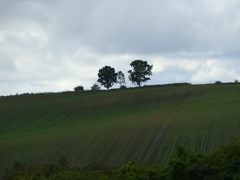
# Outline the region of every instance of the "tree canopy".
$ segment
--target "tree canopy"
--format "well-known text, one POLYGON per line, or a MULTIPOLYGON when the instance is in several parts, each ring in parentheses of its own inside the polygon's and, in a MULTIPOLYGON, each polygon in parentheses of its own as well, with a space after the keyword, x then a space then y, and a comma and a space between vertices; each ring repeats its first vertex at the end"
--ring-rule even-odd
POLYGON ((138 60, 134 60, 130 65, 133 69, 134 70, 130 70, 127 72, 131 75, 129 75, 129 80, 132 81, 133 84, 138 84, 136 85, 141 86, 141 84, 151 79, 148 76, 152 75, 152 71, 153 65, 149 65, 147 62, 147 61, 138 60))
POLYGON ((84 91, 84 87, 82 86, 78 86, 74 88, 75 93, 76 92, 79 92, 84 91))
POLYGON ((98 82, 106 88, 108 89, 113 86, 114 83, 117 83, 117 77, 118 73, 115 72, 115 69, 109 66, 106 66, 102 68, 99 71, 98 75, 99 79, 96 81, 98 82))
POLYGON ((126 84, 125 79, 124 73, 121 71, 119 71, 117 75, 117 80, 118 78, 117 83, 121 84, 119 85, 121 86, 123 86, 121 85, 126 84))
POLYGON ((91 90, 95 91, 100 90, 101 90, 100 85, 99 87, 98 83, 94 83, 92 87, 91 85, 91 90))

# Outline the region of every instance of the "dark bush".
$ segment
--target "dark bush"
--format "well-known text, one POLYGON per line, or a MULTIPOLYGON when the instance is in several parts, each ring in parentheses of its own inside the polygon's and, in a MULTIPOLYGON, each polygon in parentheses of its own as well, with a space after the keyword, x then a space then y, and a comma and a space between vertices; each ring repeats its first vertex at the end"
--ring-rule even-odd
POLYGON ((215 84, 222 84, 222 82, 220 81, 215 81, 215 84))
POLYGON ((75 93, 76 92, 79 92, 84 91, 84 87, 82 86, 78 86, 74 88, 75 93))
POLYGON ((101 88, 99 84, 98 83, 94 83, 92 87, 91 86, 91 90, 96 91, 97 90, 101 90, 101 88))
POLYGON ((128 88, 124 85, 120 86, 120 89, 126 89, 128 88))

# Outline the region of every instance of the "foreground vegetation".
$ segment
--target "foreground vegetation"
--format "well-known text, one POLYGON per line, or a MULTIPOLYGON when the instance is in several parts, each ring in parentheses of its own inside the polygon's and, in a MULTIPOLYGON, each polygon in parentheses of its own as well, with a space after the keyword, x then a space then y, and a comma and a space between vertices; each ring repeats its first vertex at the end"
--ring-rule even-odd
POLYGON ((6 171, 5 178, 8 180, 20 179, 25 180, 57 180, 55 179, 64 180, 106 180, 110 179, 115 180, 175 180, 183 179, 206 180, 214 179, 225 180, 240 179, 240 139, 233 139, 230 143, 216 150, 209 154, 199 153, 195 153, 188 148, 185 148, 181 146, 177 148, 177 149, 170 158, 166 166, 151 166, 142 164, 132 160, 118 167, 113 167, 102 164, 94 164, 81 168, 72 167, 64 156, 61 156, 58 160, 56 164, 41 166, 32 166, 28 163, 20 161, 15 161, 11 169, 6 171))
POLYGON ((85 91, 77 93, 72 92, 68 93, 39 94, 3 97, 0 100, 0 174, 5 174, 5 169, 10 167, 15 159, 23 159, 35 166, 56 162, 61 153, 66 155, 75 167, 86 166, 93 162, 99 163, 103 162, 111 166, 119 166, 128 162, 133 159, 140 163, 154 165, 154 164, 167 165, 170 156, 177 146, 181 145, 193 148, 195 153, 209 153, 227 143, 231 138, 240 136, 240 110, 240 84, 202 85, 176 84, 167 86, 156 86, 118 90, 100 91, 85 91))

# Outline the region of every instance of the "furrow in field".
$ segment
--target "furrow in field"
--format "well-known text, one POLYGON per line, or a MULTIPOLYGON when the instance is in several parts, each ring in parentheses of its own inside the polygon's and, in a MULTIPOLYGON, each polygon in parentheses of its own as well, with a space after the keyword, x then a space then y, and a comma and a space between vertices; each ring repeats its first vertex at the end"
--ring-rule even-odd
POLYGON ((82 162, 83 164, 87 164, 88 161, 89 163, 89 159, 91 159, 94 155, 96 160, 97 161, 102 158, 106 152, 106 149, 105 149, 107 145, 106 143, 106 139, 108 139, 110 132, 117 126, 114 123, 110 125, 106 124, 103 126, 97 131, 92 135, 90 139, 89 135, 86 137, 89 137, 89 141, 85 146, 84 144, 84 149, 86 149, 86 151, 81 155, 85 158, 82 158, 82 162))
POLYGON ((238 126, 237 131, 237 135, 240 136, 240 112, 239 110, 237 120, 238 121, 237 128, 238 126))
POLYGON ((230 121, 231 121, 229 117, 228 117, 224 120, 227 121, 226 130, 226 132, 225 135, 226 133, 225 138, 225 144, 229 141, 230 133, 230 121))
POLYGON ((192 146, 198 151, 203 150, 207 152, 212 149, 223 144, 236 134, 240 135, 239 93, 232 89, 223 89, 219 90, 215 87, 189 86, 185 87, 176 87, 162 88, 119 91, 111 91, 91 93, 82 93, 66 95, 31 96, 20 97, 9 99, 0 105, 0 113, 4 119, 0 123, 0 129, 2 136, 0 140, 0 154, 1 158, 5 164, 11 164, 15 158, 19 158, 37 163, 54 163, 61 153, 70 157, 70 161, 78 165, 86 165, 92 162, 102 162, 111 163, 115 165, 124 163, 132 158, 141 162, 158 163, 165 164, 177 145, 192 146))
POLYGON ((167 136, 165 135, 170 132, 170 128, 173 124, 169 122, 165 122, 163 123, 159 123, 158 127, 157 125, 155 131, 155 132, 152 137, 151 140, 148 145, 145 151, 145 156, 144 161, 149 163, 158 162, 162 160, 156 159, 156 157, 159 152, 161 148, 161 144, 163 143, 163 139, 167 136))
POLYGON ((207 126, 210 112, 211 112, 212 104, 211 104, 207 103, 209 104, 204 104, 198 105, 199 110, 195 115, 195 119, 196 123, 194 127, 191 131, 193 132, 191 133, 194 138, 193 138, 191 143, 193 148, 197 150, 200 150, 202 147, 203 140, 205 136, 207 126))
POLYGON ((140 147, 141 149, 141 146, 139 146, 141 143, 143 137, 147 135, 147 133, 149 130, 149 129, 143 126, 136 132, 136 133, 132 138, 132 139, 127 146, 127 147, 122 154, 122 155, 118 161, 118 164, 120 164, 126 161, 126 159, 132 158, 133 159, 135 155, 136 157, 136 151, 137 153, 140 147))
POLYGON ((192 120, 195 123, 192 126, 191 132, 190 135, 190 137, 191 135, 190 140, 188 145, 193 148, 194 147, 196 147, 196 141, 197 141, 199 137, 198 136, 198 132, 201 126, 199 125, 202 123, 200 119, 199 121, 199 116, 197 119, 198 113, 197 114, 198 110, 200 110, 201 107, 197 106, 198 107, 194 107, 196 108, 195 111, 196 112, 193 117, 192 120))
POLYGON ((238 135, 238 122, 239 106, 239 102, 234 100, 235 101, 230 102, 228 106, 229 106, 228 112, 227 113, 228 117, 226 119, 228 122, 228 142, 231 138, 239 136, 238 135))
MULTIPOLYGON (((154 153, 157 153, 159 150, 159 143, 155 143, 157 142, 164 137, 164 130, 166 125, 166 121, 165 121, 168 115, 167 110, 160 110, 157 112, 153 113, 152 112, 150 116, 153 120, 154 118, 154 123, 152 123, 151 127, 149 127, 152 131, 148 134, 149 138, 148 142, 146 142, 146 147, 143 153, 142 159, 146 162, 151 162, 153 161, 155 157, 154 153)), ((148 119, 147 121, 149 121, 148 119)))
MULTIPOLYGON (((215 118, 216 118, 215 116, 218 111, 218 108, 211 108, 212 110, 208 117, 207 118, 207 123, 205 128, 206 128, 202 142, 201 146, 201 150, 204 152, 207 152, 209 148, 209 143, 211 142, 211 138, 213 137, 211 137, 213 130, 214 127, 215 129, 215 118)), ((214 104, 216 103, 212 104, 213 107, 218 107, 218 104, 214 104)))
POLYGON ((180 128, 183 122, 182 119, 182 117, 185 113, 186 109, 184 108, 178 108, 178 110, 173 112, 172 113, 167 121, 171 122, 175 122, 171 124, 171 127, 166 134, 165 138, 163 139, 163 143, 161 144, 165 145, 160 149, 159 153, 163 163, 167 161, 167 159, 172 152, 174 148, 175 149, 179 142, 177 142, 179 136, 181 132, 180 128))
POLYGON ((227 142, 232 138, 237 136, 238 135, 237 130, 237 125, 238 125, 237 121, 237 116, 236 116, 239 112, 239 108, 235 108, 240 106, 238 104, 238 102, 234 100, 231 101, 233 102, 229 102, 228 107, 228 109, 226 113, 227 115, 226 120, 228 124, 227 125, 227 132, 226 139, 227 137, 227 142), (235 115, 236 117, 234 117, 235 115))
POLYGON ((213 129, 213 134, 211 142, 210 147, 211 150, 215 149, 217 143, 218 133, 219 135, 219 130, 221 115, 222 111, 220 109, 219 112, 216 114, 214 115, 216 116, 215 119, 215 125, 213 129))
POLYGON ((191 137, 190 132, 193 127, 194 123, 195 123, 194 119, 196 112, 196 108, 194 107, 189 107, 186 111, 186 113, 184 117, 185 119, 185 123, 184 127, 182 127, 183 136, 180 141, 181 141, 181 145, 185 146, 189 146, 188 142, 191 137))
POLYGON ((212 132, 212 136, 211 143, 209 145, 208 151, 211 150, 211 151, 215 149, 217 146, 217 140, 219 136, 217 136, 221 133, 220 129, 221 121, 224 111, 225 107, 226 109, 226 104, 222 103, 220 103, 216 109, 216 113, 212 116, 214 116, 214 124, 212 130, 213 134, 212 132))

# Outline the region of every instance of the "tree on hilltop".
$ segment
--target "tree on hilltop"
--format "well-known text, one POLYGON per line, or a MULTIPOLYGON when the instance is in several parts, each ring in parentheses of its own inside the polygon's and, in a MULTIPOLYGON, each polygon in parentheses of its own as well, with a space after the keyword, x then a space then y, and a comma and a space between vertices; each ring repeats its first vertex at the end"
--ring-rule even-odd
POLYGON ((92 87, 91 88, 92 92, 93 91, 101 90, 101 87, 97 84, 99 83, 94 83, 92 87))
POLYGON ((129 79, 134 85, 137 84, 139 86, 141 86, 141 84, 151 79, 148 76, 152 75, 152 71, 153 65, 149 65, 147 62, 147 61, 138 60, 134 60, 130 65, 133 69, 134 70, 130 70, 127 72, 131 75, 129 75, 129 79))
POLYGON ((126 84, 125 79, 124 73, 121 71, 119 71, 117 75, 117 80, 118 78, 117 83, 121 84, 119 85, 121 86, 123 86, 121 85, 126 84))
POLYGON ((79 92, 84 91, 84 87, 82 86, 78 86, 74 88, 75 93, 76 92, 79 92))
POLYGON ((117 77, 118 73, 115 72, 115 69, 109 66, 106 66, 102 68, 99 71, 98 75, 99 79, 96 81, 98 82, 106 88, 108 89, 113 86, 114 83, 117 83, 117 77))

